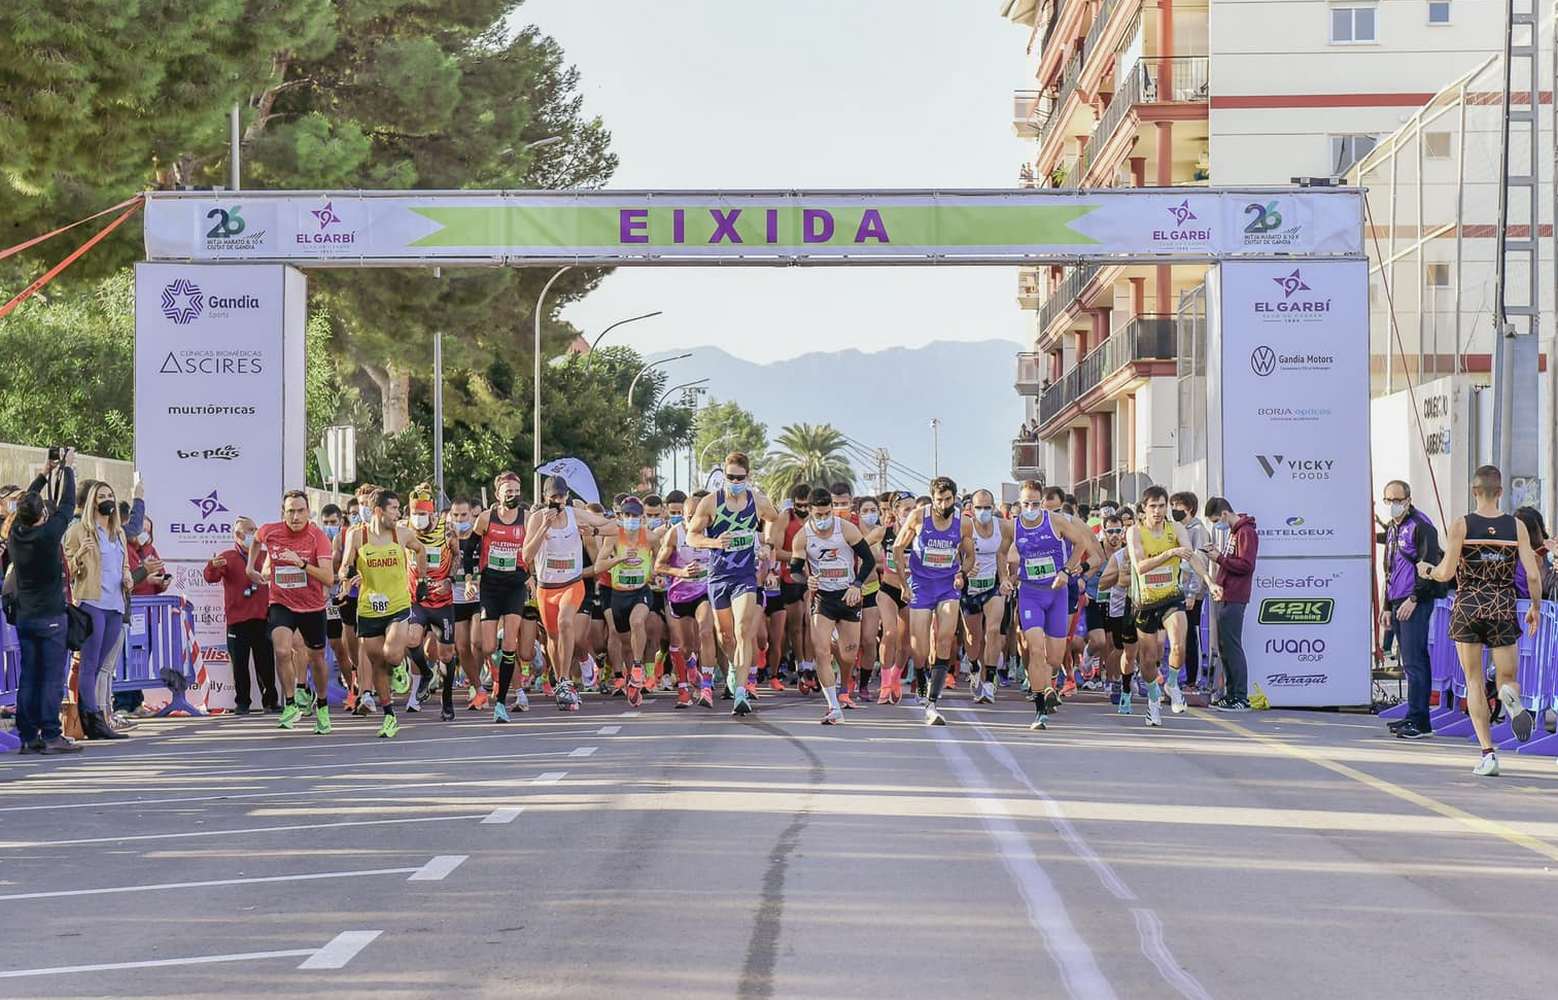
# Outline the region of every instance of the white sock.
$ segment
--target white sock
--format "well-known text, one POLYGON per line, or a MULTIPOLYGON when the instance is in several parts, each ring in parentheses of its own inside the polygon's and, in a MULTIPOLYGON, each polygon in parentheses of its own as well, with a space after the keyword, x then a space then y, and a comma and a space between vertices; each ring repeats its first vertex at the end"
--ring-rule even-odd
POLYGON ((833 686, 823 688, 823 692, 830 709, 838 709, 839 705, 837 688, 833 686))

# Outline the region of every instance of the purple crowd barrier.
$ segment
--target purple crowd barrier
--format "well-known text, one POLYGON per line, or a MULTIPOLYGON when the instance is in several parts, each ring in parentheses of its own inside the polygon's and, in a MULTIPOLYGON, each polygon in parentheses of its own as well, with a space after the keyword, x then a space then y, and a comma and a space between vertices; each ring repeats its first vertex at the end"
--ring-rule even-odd
MULTIPOLYGON (((0 612, 0 706, 10 706, 14 709, 19 688, 21 668, 19 639, 15 628, 6 621, 2 612, 0 612)), ((0 752, 14 751, 20 747, 20 740, 12 730, 0 730, 0 752)))
MULTIPOLYGON (((115 692, 133 691, 167 686, 163 671, 170 670, 184 677, 187 686, 195 684, 198 669, 193 633, 193 606, 185 597, 174 595, 131 597, 131 622, 125 635, 122 658, 116 668, 113 686, 115 692)), ((180 712, 195 716, 208 714, 189 702, 181 690, 173 688, 171 702, 157 713, 158 718, 180 712)))
MULTIPOLYGON (((1492 728, 1490 735, 1496 747, 1533 755, 1558 756, 1558 734, 1547 734, 1544 727, 1546 710, 1558 707, 1558 605, 1544 601, 1540 608, 1538 628, 1534 636, 1523 631, 1519 642, 1516 680, 1521 691, 1521 702, 1537 716, 1537 736, 1523 745, 1516 740, 1508 720, 1492 728)), ((1460 736, 1472 740, 1476 739, 1472 718, 1460 707, 1467 693, 1467 682, 1448 632, 1449 614, 1454 599, 1437 601, 1430 629, 1430 659, 1433 688, 1440 692, 1440 706, 1430 714, 1435 734, 1444 737, 1460 736)), ((1517 614, 1523 623, 1529 601, 1518 601, 1517 614)), ((1490 668, 1491 658, 1484 653, 1484 671, 1490 668)))

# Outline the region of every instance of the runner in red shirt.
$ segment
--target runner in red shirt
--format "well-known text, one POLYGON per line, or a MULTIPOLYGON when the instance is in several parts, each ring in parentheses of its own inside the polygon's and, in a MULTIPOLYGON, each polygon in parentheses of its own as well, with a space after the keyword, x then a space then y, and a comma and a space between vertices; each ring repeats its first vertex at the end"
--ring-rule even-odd
MULTIPOLYGON (((529 593, 527 567, 523 564, 522 553, 525 536, 525 515, 522 509, 522 487, 518 474, 509 471, 498 474, 494 483, 499 503, 479 515, 473 531, 482 540, 479 590, 482 613, 481 649, 484 658, 489 659, 498 646, 498 631, 501 623, 503 637, 494 710, 494 723, 508 723, 509 715, 506 699, 513 681, 517 655, 521 650, 527 662, 535 645, 536 623, 522 617, 529 593)), ((528 709, 528 698, 522 686, 515 706, 520 710, 528 709)))
POLYGON ((280 691, 284 696, 289 687, 295 693, 279 719, 278 728, 291 729, 304 712, 317 707, 315 734, 330 733, 327 696, 328 676, 325 656, 326 634, 326 588, 334 579, 331 542, 320 528, 311 522, 308 497, 301 489, 285 492, 282 503, 283 521, 262 525, 251 542, 247 561, 252 581, 268 583, 271 601, 268 612, 280 691), (305 685, 302 666, 305 650, 315 689, 311 694, 305 685))

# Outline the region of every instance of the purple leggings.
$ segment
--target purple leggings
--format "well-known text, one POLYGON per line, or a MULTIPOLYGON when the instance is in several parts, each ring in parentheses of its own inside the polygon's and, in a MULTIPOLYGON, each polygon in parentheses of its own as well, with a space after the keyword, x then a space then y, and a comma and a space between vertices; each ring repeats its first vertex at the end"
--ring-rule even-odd
POLYGON ((78 693, 82 712, 90 714, 98 712, 102 708, 98 696, 101 679, 105 672, 111 675, 116 666, 110 657, 119 646, 119 639, 123 624, 123 612, 106 611, 87 604, 79 605, 91 616, 93 633, 86 639, 80 652, 78 682, 78 693))

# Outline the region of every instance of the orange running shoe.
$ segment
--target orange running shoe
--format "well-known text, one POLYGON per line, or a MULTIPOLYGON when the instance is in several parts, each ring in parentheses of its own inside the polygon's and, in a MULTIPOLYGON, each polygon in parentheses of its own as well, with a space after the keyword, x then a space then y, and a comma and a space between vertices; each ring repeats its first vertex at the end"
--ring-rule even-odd
POLYGON ((626 681, 622 676, 618 675, 613 680, 611 694, 614 697, 620 697, 625 695, 626 691, 626 681))
POLYGON ((691 706, 693 702, 690 690, 687 686, 683 685, 678 688, 677 700, 674 707, 677 709, 685 709, 691 706))
POLYGON ((714 709, 714 702, 712 694, 712 689, 708 687, 701 687, 697 699, 697 703, 702 707, 709 709, 714 709))
POLYGON ((776 692, 782 692, 786 690, 786 688, 782 680, 777 675, 770 679, 769 685, 771 689, 776 692))
POLYGON ((894 668, 887 667, 882 669, 878 682, 879 686, 877 704, 882 705, 888 704, 891 700, 892 682, 895 671, 894 668))
POLYGON ((549 679, 543 679, 542 684, 542 692, 543 696, 549 699, 554 697, 554 689, 549 679))
POLYGON ((896 668, 894 672, 893 685, 892 704, 896 705, 902 702, 903 690, 904 668, 896 668))
POLYGON ((838 700, 842 708, 852 710, 859 708, 849 692, 845 692, 839 695, 838 700))
POLYGON ((349 690, 346 694, 343 706, 343 710, 344 714, 352 714, 355 710, 357 699, 357 692, 354 690, 349 690))
POLYGON ((489 707, 491 699, 487 691, 483 688, 476 688, 473 696, 468 699, 467 710, 474 711, 479 711, 484 710, 489 707))
POLYGON ((1070 697, 1076 694, 1077 686, 1075 679, 1073 675, 1068 675, 1065 683, 1062 687, 1060 692, 1062 697, 1070 697))

